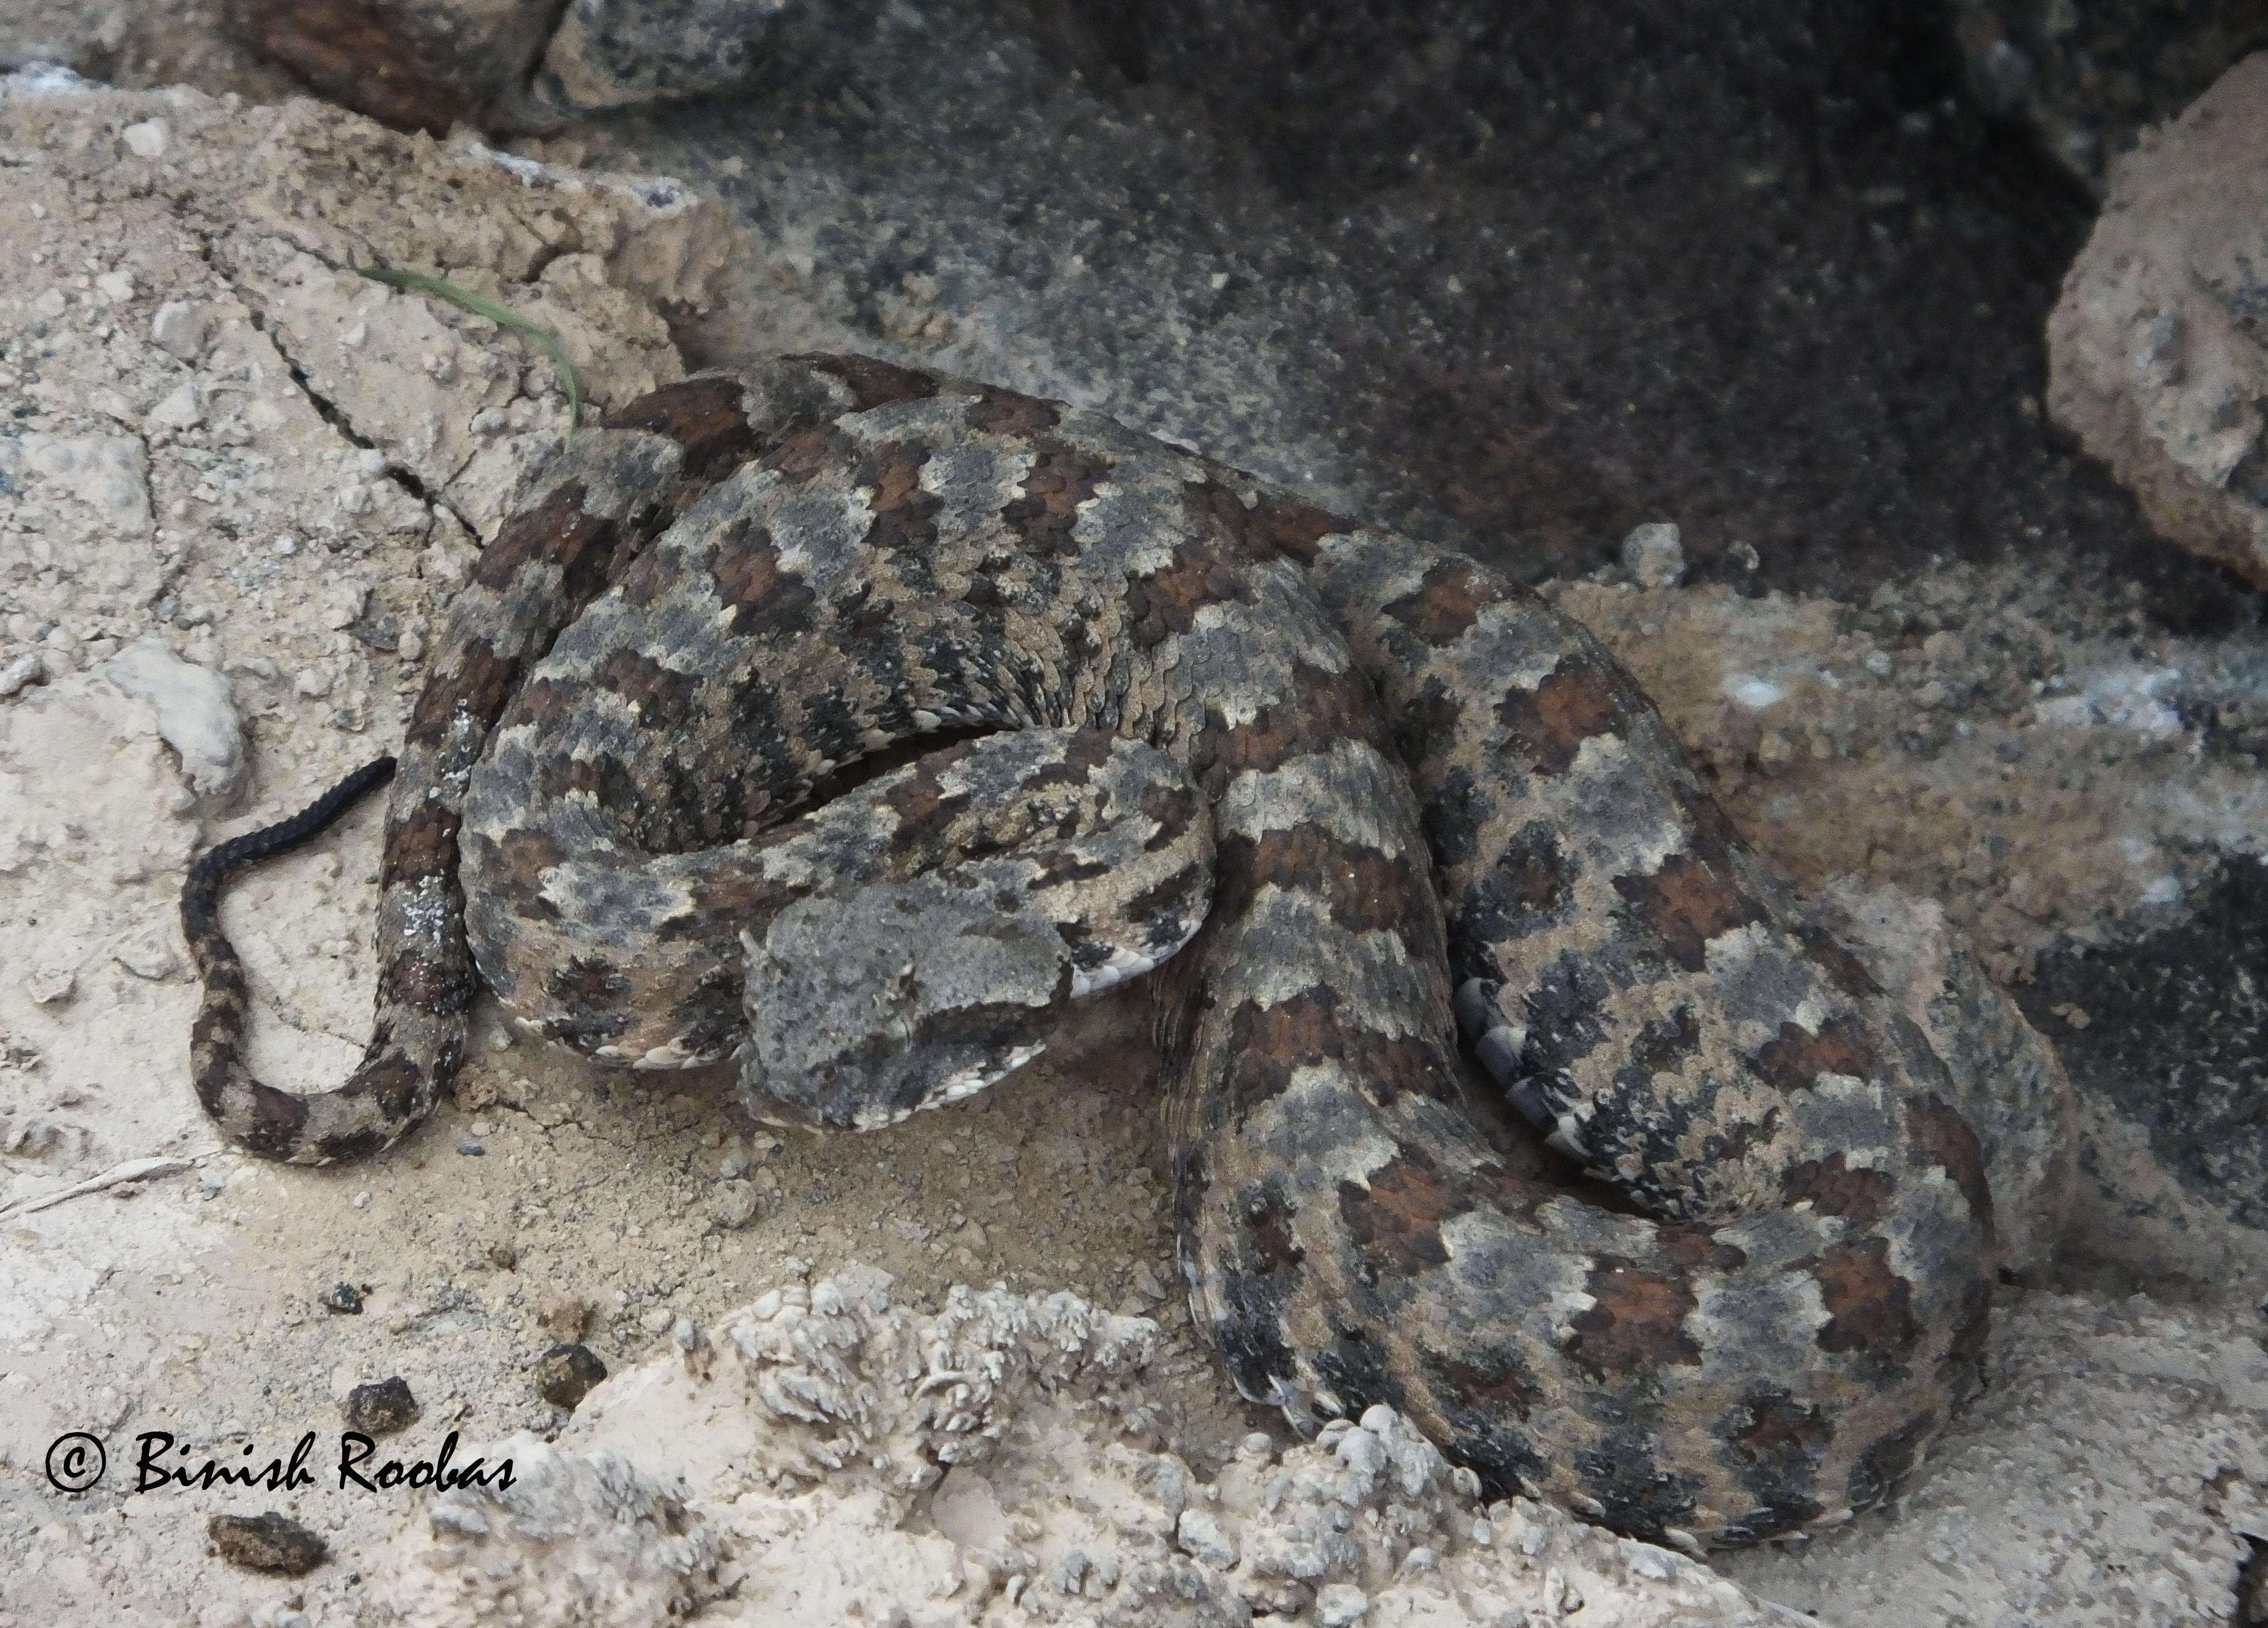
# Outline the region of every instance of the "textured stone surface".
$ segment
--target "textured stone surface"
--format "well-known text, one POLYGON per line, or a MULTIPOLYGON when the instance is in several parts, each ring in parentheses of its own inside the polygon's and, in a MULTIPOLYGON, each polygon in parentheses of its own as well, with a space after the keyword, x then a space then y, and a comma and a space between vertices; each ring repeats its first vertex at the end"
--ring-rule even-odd
POLYGON ((158 732, 179 756, 184 777, 195 796, 216 806, 225 804, 243 787, 247 770, 243 730, 227 680, 217 673, 182 660, 162 637, 150 637, 137 642, 106 664, 105 674, 123 693, 146 702, 154 709, 158 732))
POLYGON ((774 55, 799 54, 814 31, 855 32, 867 25, 879 0, 571 0, 556 27, 525 100, 512 111, 520 120, 541 120, 599 109, 717 94, 761 79, 766 64, 774 55))
POLYGON ((225 1561, 248 1570, 290 1576, 304 1575, 328 1559, 328 1548, 319 1535, 278 1512, 270 1511, 255 1517, 225 1515, 212 1517, 207 1529, 215 1549, 225 1561))
POLYGON ((2052 1033, 2092 1111, 2084 1145, 2073 1245, 2085 1255, 2124 1264, 2141 1283, 2188 1281, 2229 1294, 2249 1283, 2268 1289, 2268 865, 2234 856, 2197 897, 2192 912, 2120 943, 2062 948, 2042 958, 2035 981, 2021 989, 2024 1009, 2052 1033))
POLYGON ((547 43, 556 8, 555 0, 221 0, 225 26, 237 38, 327 96, 393 125, 443 133, 458 121, 476 119, 493 99, 519 85, 547 43))
POLYGON ((1921 567, 1932 555, 1985 558, 2021 540, 2088 573, 2139 581, 2176 615, 2199 615, 2180 559, 2147 548, 2105 483, 2079 484, 2037 416, 2037 330, 2086 218, 2078 198, 2005 181, 1980 119, 1935 66, 1942 16, 1819 3, 1677 12, 1630 0, 1570 11, 1534 0, 1429 0, 1401 6, 1134 0, 1104 8, 932 0, 774 55, 758 94, 582 128, 568 150, 718 188, 750 225, 762 313, 749 329, 711 335, 713 360, 813 343, 792 327, 792 294, 834 328, 828 342, 1079 401, 1418 535, 1461 534, 1528 579, 1603 565, 1633 525, 1676 522, 1690 580, 1851 593, 1921 567))
POLYGON ((2176 115, 2244 54, 2268 46, 2268 4, 2260 0, 1958 0, 1953 8, 1955 36, 1965 60, 1970 84, 1981 102, 1995 114, 2024 121, 2053 160, 2099 193, 2108 173, 2148 126, 2176 115))
POLYGON ((782 1283, 707 1329, 680 1320, 666 1352, 611 1382, 552 1447, 521 1436, 481 1450, 485 1462, 510 1456, 516 1484, 448 1492, 403 1519, 372 1574, 378 1620, 449 1628, 473 1615, 504 1628, 627 1628, 696 1611, 702 1623, 817 1628, 848 1621, 1189 1628, 1265 1620, 1348 1628, 1356 1621, 1454 1625, 1558 1621, 1564 1612, 1617 1628, 1759 1628, 1787 1618, 1680 1554, 1609 1535, 1525 1499, 1480 1504, 1469 1472, 1453 1470, 1402 1417, 1381 1406, 1289 1449, 1251 1435, 1213 1475, 1133 1442, 1150 1408, 1160 1330, 1149 1319, 1111 1315, 1065 1293, 1037 1297, 953 1286, 932 1314, 893 1299, 890 1275, 854 1263, 828 1279, 782 1283))
POLYGON ((2114 172, 2110 198, 2088 244, 2072 268, 2049 325, 2051 413, 2128 485, 2161 534, 2267 587, 2268 581, 2268 51, 2235 67, 2177 121, 2151 134, 2114 172))

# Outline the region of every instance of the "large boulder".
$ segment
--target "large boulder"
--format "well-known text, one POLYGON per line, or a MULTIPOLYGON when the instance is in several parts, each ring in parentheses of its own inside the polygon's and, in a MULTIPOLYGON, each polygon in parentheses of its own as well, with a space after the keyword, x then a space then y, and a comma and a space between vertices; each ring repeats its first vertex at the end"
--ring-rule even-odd
POLYGON ((2268 52, 2235 67, 2179 119, 2150 135, 2113 173, 2110 197, 2092 235, 2070 272, 2048 327, 2051 413, 2133 490, 2153 526, 2167 538, 2268 587, 2268 446, 2263 446, 2264 409, 2268 408, 2268 52))

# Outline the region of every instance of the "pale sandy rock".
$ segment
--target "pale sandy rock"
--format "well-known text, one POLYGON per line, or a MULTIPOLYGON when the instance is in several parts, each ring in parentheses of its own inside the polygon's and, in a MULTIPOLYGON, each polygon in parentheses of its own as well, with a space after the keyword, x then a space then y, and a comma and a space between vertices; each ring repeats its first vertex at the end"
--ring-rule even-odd
POLYGON ((464 1488, 407 1519, 374 1573, 391 1621, 440 1625, 471 1616, 512 1628, 643 1623, 698 1608, 702 1622, 817 1628, 846 1621, 1146 1625, 1243 1624, 1257 1614, 1334 1628, 1368 1621, 1426 1624, 1550 1621, 1579 1605, 1600 1624, 1761 1624, 1786 1620, 1683 1556, 1609 1536, 1525 1499, 1481 1506, 1468 1472, 1454 1470, 1399 1416, 1381 1406, 1278 1455, 1263 1437, 1209 1483, 1180 1457, 1129 1446, 1160 1336, 1154 1322, 1106 1314, 1066 1293, 1035 1298, 955 1286, 929 1315, 892 1300, 889 1274, 857 1265, 821 1281, 783 1284, 705 1331, 681 1324, 673 1351, 598 1388, 554 1452, 519 1438, 485 1451, 529 1466, 520 1486, 464 1488))
POLYGON ((2134 491, 2154 527, 2167 538, 2268 586, 2268 249, 2260 225, 2268 216, 2268 52, 2237 63, 2177 120, 2150 133, 2111 173, 2109 199, 2088 243, 2071 269, 2048 328, 2051 413, 2134 491))
POLYGON ((204 348, 210 318, 207 311, 200 305, 178 300, 164 302, 152 314, 150 331, 153 342, 182 362, 193 362, 204 348))
POLYGON ((139 641, 107 664, 104 674, 122 691, 153 706, 158 734, 179 755, 184 778, 200 799, 214 804, 226 803, 242 786, 247 771, 243 729, 227 680, 217 673, 182 660, 163 638, 152 637, 139 641))
POLYGON ((167 143, 168 127, 162 118, 151 118, 129 125, 121 133, 121 140, 135 157, 145 159, 155 159, 163 156, 167 143))
POLYGON ((563 426, 563 382, 543 352, 431 293, 372 283, 354 269, 374 265, 438 276, 550 330, 577 371, 589 410, 629 399, 684 372, 661 310, 697 310, 712 302, 735 236, 718 207, 667 182, 578 173, 497 152, 472 140, 439 150, 331 110, 298 103, 278 112, 247 157, 260 180, 245 203, 248 229, 228 238, 218 256, 313 392, 428 490, 449 491, 457 514, 490 534, 520 480, 551 453, 563 426), (398 172, 400 181, 372 188, 359 178, 372 166, 398 172), (549 410, 533 414, 529 396, 541 393, 549 410))
POLYGON ((35 650, 17 655, 0 668, 0 699, 14 696, 28 687, 46 681, 48 675, 44 656, 35 650))
POLYGON ((482 1457, 489 1470, 508 1460, 514 1484, 442 1493, 416 1515, 383 1583, 390 1615, 398 1622, 446 1624, 476 1620, 503 1624, 572 1624, 594 1628, 630 1628, 685 1617, 724 1592, 718 1580, 724 1549, 717 1528, 688 1509, 683 1484, 656 1481, 612 1453, 564 1454, 532 1436, 501 1441, 482 1457))
POLYGON ((153 527, 146 452, 140 441, 128 437, 90 435, 62 437, 35 431, 0 441, 0 473, 17 480, 27 476, 52 483, 57 490, 96 511, 111 527, 124 534, 147 534, 153 527))

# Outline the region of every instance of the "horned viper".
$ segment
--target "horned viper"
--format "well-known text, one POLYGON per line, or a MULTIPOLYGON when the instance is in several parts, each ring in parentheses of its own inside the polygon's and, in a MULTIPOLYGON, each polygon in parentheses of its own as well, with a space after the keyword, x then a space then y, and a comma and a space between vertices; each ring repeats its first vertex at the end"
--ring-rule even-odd
POLYGON ((1527 1489, 1628 1533, 1698 1547, 1783 1534, 1879 1500, 1977 1384, 1991 1293, 1992 1209, 1977 1143, 1930 1049, 1845 949, 1801 924, 1784 888, 1741 843, 1644 696, 1580 627, 1475 560, 1339 518, 1090 412, 851 357, 810 356, 665 387, 576 440, 458 593, 394 769, 382 860, 376 1024, 364 1063, 336 1090, 294 1097, 246 1074, 247 981, 217 922, 219 883, 232 869, 310 836, 389 769, 376 763, 296 820, 215 849, 191 871, 182 915, 205 988, 192 1040, 196 1091, 227 1135, 261 1156, 316 1164, 375 1153, 417 1124, 460 1066, 470 1003, 485 984, 521 1024, 602 1062, 659 1068, 737 1058, 744 1098, 764 1115, 867 1126, 965 1094, 1037 1053, 1061 1003, 1153 969, 1182 1271, 1238 1388, 1304 1422, 1390 1403, 1496 1490, 1527 1489), (1613 1193, 1604 1201, 1520 1168, 1466 1110, 1456 1073, 1457 1030, 1515 1109, 1613 1193))

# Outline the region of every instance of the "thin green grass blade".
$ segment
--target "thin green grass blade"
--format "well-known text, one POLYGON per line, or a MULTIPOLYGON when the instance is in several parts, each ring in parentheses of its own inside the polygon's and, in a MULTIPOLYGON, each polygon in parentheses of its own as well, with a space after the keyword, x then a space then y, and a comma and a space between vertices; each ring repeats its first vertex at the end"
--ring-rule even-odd
POLYGON ((357 269, 365 278, 392 286, 433 294, 472 313, 481 316, 538 344, 552 361, 563 386, 570 407, 570 438, 579 427, 582 398, 579 379, 557 338, 549 330, 491 299, 437 276, 413 271, 382 267, 357 269))

